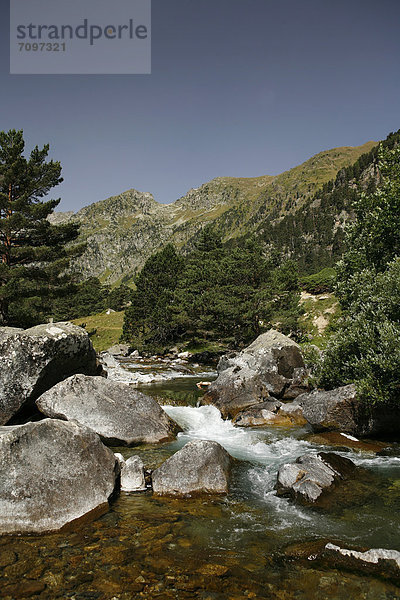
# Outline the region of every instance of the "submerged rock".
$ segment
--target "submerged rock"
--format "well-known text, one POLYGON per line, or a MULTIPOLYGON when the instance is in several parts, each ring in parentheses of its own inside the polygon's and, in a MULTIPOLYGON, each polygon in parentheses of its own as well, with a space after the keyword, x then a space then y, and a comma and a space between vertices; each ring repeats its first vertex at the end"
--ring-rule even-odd
POLYGON ((400 552, 394 550, 378 548, 379 549, 355 549, 343 548, 338 545, 323 539, 317 539, 310 541, 304 541, 291 544, 284 549, 283 560, 298 561, 312 568, 336 569, 340 572, 346 571, 362 573, 365 576, 377 576, 381 578, 392 580, 397 585, 400 581, 400 552))
POLYGON ((219 377, 212 384, 200 403, 205 404, 213 404, 219 409, 225 418, 234 418, 238 412, 255 404, 266 401, 271 395, 277 398, 283 397, 286 389, 290 387, 293 382, 293 376, 300 377, 299 369, 304 370, 304 362, 298 344, 286 336, 274 330, 261 335, 249 346, 241 352, 234 356, 222 356, 218 366, 219 377))
POLYGON ((279 469, 277 481, 277 494, 283 496, 288 496, 306 503, 314 503, 318 501, 321 495, 332 490, 340 481, 349 477, 356 471, 356 467, 352 461, 333 453, 320 453, 318 454, 308 454, 300 456, 295 462, 285 464, 279 469))
POLYGON ((102 444, 98 436, 91 430, 73 422, 46 419, 42 421, 0 428, 0 533, 29 532, 42 532, 56 530, 92 511, 106 508, 109 497, 113 494, 119 472, 119 465, 113 453, 102 444))
POLYGON ((142 491, 146 490, 144 467, 142 459, 138 456, 132 456, 122 463, 121 468, 121 490, 126 492, 137 491, 142 491))
POLYGON ((333 431, 324 432, 313 434, 309 434, 305 439, 313 444, 326 445, 332 446, 337 448, 350 449, 359 452, 373 453, 374 454, 379 453, 388 448, 388 444, 384 442, 369 440, 360 440, 349 434, 333 431))
POLYGON ((37 401, 37 405, 40 411, 50 417, 76 421, 92 429, 99 434, 103 441, 110 444, 132 445, 142 443, 156 443, 172 440, 179 428, 168 416, 154 399, 125 384, 116 382, 100 377, 89 377, 82 375, 75 375, 64 381, 59 383, 40 397, 37 401))
POLYGON ((5 424, 24 407, 34 405, 34 401, 44 392, 63 379, 75 373, 84 373, 93 376, 96 372, 96 355, 89 337, 85 330, 70 323, 63 322, 53 324, 41 325, 25 330, 11 330, 11 328, 0 328, 0 425, 5 424))
POLYGON ((400 584, 400 552, 395 550, 380 548, 366 549, 354 549, 344 548, 336 544, 329 542, 325 546, 320 558, 320 562, 325 566, 343 571, 357 572, 366 576, 373 576, 389 580, 398 585, 400 584))
POLYGON ((341 554, 343 556, 352 558, 365 563, 370 563, 377 564, 381 561, 384 562, 389 561, 392 567, 396 565, 400 576, 400 552, 395 550, 383 549, 372 549, 362 552, 354 550, 343 548, 340 547, 331 543, 325 545, 325 549, 341 554))
POLYGON ((195 494, 219 494, 228 492, 228 482, 231 458, 224 448, 218 442, 203 440, 197 440, 187 443, 184 447, 168 459, 157 469, 152 474, 153 493, 160 495, 187 496, 195 494))

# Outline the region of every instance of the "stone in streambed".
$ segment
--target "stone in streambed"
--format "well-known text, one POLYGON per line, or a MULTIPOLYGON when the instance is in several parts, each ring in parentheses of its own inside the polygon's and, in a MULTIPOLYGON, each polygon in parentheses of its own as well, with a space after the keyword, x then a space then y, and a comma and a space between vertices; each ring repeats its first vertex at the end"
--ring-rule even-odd
POLYGON ((89 377, 82 375, 76 375, 54 386, 37 400, 37 405, 40 411, 50 417, 76 421, 92 429, 98 433, 104 442, 113 445, 133 445, 143 443, 157 443, 172 440, 179 428, 168 416, 154 399, 125 384, 116 382, 100 377, 89 377))
POLYGON ((271 426, 296 427, 305 425, 307 422, 304 418, 302 408, 298 405, 294 403, 289 403, 285 404, 277 400, 260 403, 250 407, 243 411, 239 412, 233 420, 234 425, 242 427, 271 426))
POLYGON ((141 491, 146 490, 144 467, 142 459, 138 456, 132 456, 122 463, 121 468, 121 490, 126 492, 141 491))
POLYGON ((304 566, 309 565, 313 568, 318 568, 337 569, 341 572, 345 571, 362 573, 367 576, 376 576, 391 580, 397 585, 400 581, 400 552, 395 550, 378 548, 369 549, 351 548, 344 548, 337 543, 333 543, 325 539, 319 539, 308 541, 291 544, 284 549, 283 558, 286 562, 286 560, 302 562, 304 566))
POLYGON ((400 407, 394 405, 392 406, 377 405, 370 407, 365 406, 360 399, 354 385, 347 385, 336 389, 327 391, 317 390, 299 396, 295 401, 302 406, 304 416, 315 432, 328 431, 338 431, 360 437, 391 436, 400 434, 400 407))
POLYGON ((323 432, 316 434, 309 434, 304 439, 309 442, 315 444, 332 446, 338 448, 350 449, 359 452, 373 453, 374 454, 379 453, 391 446, 387 443, 373 440, 360 440, 349 434, 333 431, 323 432))
POLYGON ((348 459, 332 453, 321 453, 317 454, 308 454, 300 456, 295 462, 285 464, 279 469, 277 481, 277 493, 281 496, 288 496, 307 504, 314 504, 321 499, 320 497, 329 492, 343 480, 353 476, 356 471, 356 467, 352 461, 348 459))
POLYGON ((152 484, 154 493, 159 495, 188 496, 195 494, 219 494, 228 492, 228 483, 231 459, 225 449, 217 442, 205 440, 196 440, 187 443, 184 447, 168 459, 157 469, 152 474, 152 484))

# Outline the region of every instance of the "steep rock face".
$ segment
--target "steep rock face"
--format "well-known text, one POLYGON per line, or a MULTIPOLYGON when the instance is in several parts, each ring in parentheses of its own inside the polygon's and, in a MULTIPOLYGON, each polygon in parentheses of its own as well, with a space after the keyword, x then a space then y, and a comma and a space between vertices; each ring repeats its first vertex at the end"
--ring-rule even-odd
POLYGON ((111 381, 102 377, 87 377, 83 375, 75 375, 66 380, 59 383, 40 397, 37 401, 37 405, 40 411, 49 417, 70 420, 74 420, 98 433, 104 442, 114 445, 118 444, 131 445, 142 443, 157 443, 174 439, 178 426, 171 420, 154 399, 125 384, 111 381))
POLYGON ((94 432, 75 423, 46 419, 38 422, 0 428, 0 533, 29 532, 42 532, 56 530, 96 509, 107 507, 108 500, 113 493, 119 472, 118 462, 113 453, 102 444, 99 438, 94 432))
POLYGON ((216 442, 204 440, 196 440, 186 444, 183 448, 168 459, 157 469, 152 474, 153 493, 160 495, 187 496, 204 493, 210 494, 221 493, 227 493, 230 464, 230 456, 222 446, 216 442))
POLYGON ((23 407, 34 402, 42 393, 66 377, 75 373, 85 373, 89 375, 96 373, 96 356, 91 342, 85 330, 70 323, 60 323, 40 325, 26 330, 10 330, 10 328, 0 328, 0 425, 5 424, 23 407))
POLYGON ((131 190, 83 208, 77 213, 56 213, 51 216, 51 222, 58 223, 75 220, 81 224, 80 240, 88 243, 84 254, 73 267, 83 273, 84 277, 101 276, 110 283, 115 282, 126 276, 131 276, 142 267, 146 259, 157 250, 171 242, 185 251, 191 248, 199 230, 208 223, 213 222, 226 240, 256 231, 263 222, 269 223, 272 218, 278 220, 289 212, 300 208, 322 184, 335 177, 338 170, 353 163, 359 156, 374 146, 374 141, 363 146, 338 148, 318 154, 301 165, 280 175, 249 178, 219 177, 191 191, 175 202, 167 205, 158 204, 151 194, 131 190))
POLYGON ((222 357, 218 366, 219 376, 211 385, 201 401, 202 404, 213 404, 219 409, 224 417, 233 418, 238 412, 255 404, 263 402, 268 399, 270 395, 278 398, 284 395, 285 388, 289 387, 296 370, 304 368, 304 362, 298 344, 282 334, 272 329, 261 335, 248 347, 233 357, 227 356, 222 357))

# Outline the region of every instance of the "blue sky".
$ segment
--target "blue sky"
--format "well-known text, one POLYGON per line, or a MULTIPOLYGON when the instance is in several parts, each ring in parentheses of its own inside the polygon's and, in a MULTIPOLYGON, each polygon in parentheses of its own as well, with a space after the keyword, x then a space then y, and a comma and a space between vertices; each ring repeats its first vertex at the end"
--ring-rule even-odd
POLYGON ((372 139, 378 140, 400 127, 400 2, 396 0, 239 0, 153 0, 152 44, 152 75, 100 76, 35 76, 9 75, 9 21, 7 0, 0 0, 0 130, 24 129, 28 148, 49 142, 53 157, 62 162, 65 181, 52 195, 62 197, 61 210, 73 210, 131 188, 153 193, 158 202, 172 202, 190 189, 218 176, 253 176, 279 173, 300 163, 319 151, 337 146, 361 144, 372 139))

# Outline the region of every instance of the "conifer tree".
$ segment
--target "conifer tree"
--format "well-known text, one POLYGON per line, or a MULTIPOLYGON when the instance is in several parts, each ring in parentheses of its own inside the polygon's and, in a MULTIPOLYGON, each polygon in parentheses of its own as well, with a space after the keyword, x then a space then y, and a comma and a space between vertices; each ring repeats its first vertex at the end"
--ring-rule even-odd
POLYGON ((24 327, 33 325, 51 316, 53 299, 62 294, 71 286, 71 279, 67 272, 70 256, 79 254, 82 250, 82 246, 66 247, 67 243, 78 237, 78 225, 73 223, 53 226, 47 219, 61 200, 44 200, 51 189, 62 182, 60 162, 51 160, 46 162, 49 150, 47 143, 41 150, 36 146, 32 151, 28 159, 24 155, 25 144, 22 131, 12 130, 0 133, 0 324, 24 327))

